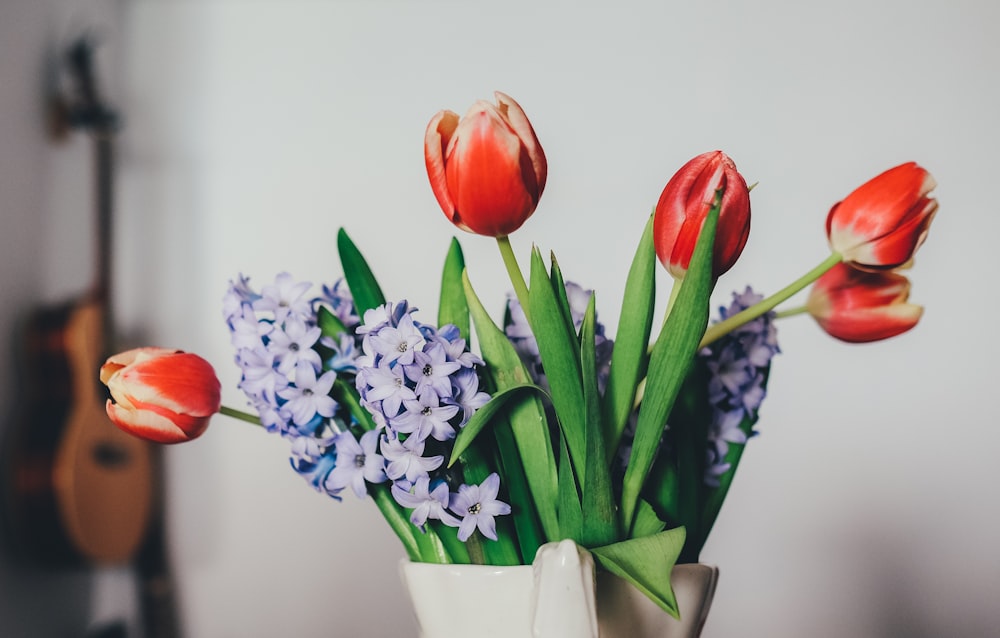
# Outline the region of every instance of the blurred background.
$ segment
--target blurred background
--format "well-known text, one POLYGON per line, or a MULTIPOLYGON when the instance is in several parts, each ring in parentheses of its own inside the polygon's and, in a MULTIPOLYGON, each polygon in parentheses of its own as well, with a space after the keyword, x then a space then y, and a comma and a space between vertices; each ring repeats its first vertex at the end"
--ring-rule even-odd
MULTIPOLYGON (((720 2, 552 2, 225 0, 3 1, 0 5, 0 253, 4 294, 0 320, 6 354, 16 349, 21 322, 33 306, 80 293, 92 279, 90 139, 79 133, 56 145, 45 134, 42 94, 48 60, 84 31, 95 34, 103 92, 124 117, 118 143, 114 258, 115 322, 118 345, 154 344, 199 352, 215 365, 223 381, 225 404, 243 406, 219 301, 230 279, 244 272, 259 287, 284 270, 318 285, 340 277, 334 240, 343 225, 372 263, 389 298, 408 298, 427 317, 435 317, 440 268, 450 238, 459 232, 474 285, 498 314, 508 285, 493 240, 462 234, 443 217, 426 182, 421 146, 426 122, 442 107, 460 112, 499 89, 517 98, 531 119, 549 160, 549 184, 536 213, 511 240, 524 258, 534 243, 557 254, 566 277, 596 290, 599 318, 615 329, 625 275, 643 224, 668 177, 692 156, 718 147, 732 156, 753 190, 753 227, 743 258, 718 284, 716 306, 748 284, 765 293, 779 289, 827 256, 823 222, 829 207, 872 175, 915 159, 937 177, 940 211, 911 272, 913 301, 927 307, 916 330, 883 343, 855 346, 835 342, 805 316, 784 320, 761 421, 702 559, 721 566, 721 578, 705 637, 995 636, 1000 573, 995 456, 1000 436, 989 396, 994 390, 996 248, 1000 222, 993 193, 1000 131, 1000 5, 986 0, 928 4, 891 0, 720 2)), ((348 497, 340 504, 314 492, 288 467, 286 442, 220 416, 200 441, 166 450, 166 522, 184 632, 190 638, 416 635, 397 572, 403 550, 371 504, 348 497)), ((85 628, 121 617, 137 632, 136 579, 130 568, 40 570, 6 547, 0 555, 0 636, 83 636, 85 628)), ((20 421, 18 362, 9 355, 0 373, 0 399, 7 430, 20 421)))

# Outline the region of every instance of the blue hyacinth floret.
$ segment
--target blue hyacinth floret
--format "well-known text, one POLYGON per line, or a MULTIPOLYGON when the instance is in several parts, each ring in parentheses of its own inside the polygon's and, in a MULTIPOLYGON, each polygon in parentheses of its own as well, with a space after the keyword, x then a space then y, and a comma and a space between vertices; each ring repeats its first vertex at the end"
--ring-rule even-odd
MULTIPOLYGON (((755 421, 758 410, 765 396, 766 374, 772 357, 779 352, 772 311, 738 328, 704 349, 700 354, 709 370, 708 396, 711 407, 711 420, 709 424, 706 468, 704 480, 707 485, 717 487, 721 476, 731 468, 726 461, 729 444, 745 444, 749 435, 741 426, 745 420, 755 421)), ((761 301, 763 297, 748 287, 741 293, 733 292, 733 301, 729 307, 720 307, 719 322, 761 301)), ((757 434, 751 430, 750 436, 757 434)))

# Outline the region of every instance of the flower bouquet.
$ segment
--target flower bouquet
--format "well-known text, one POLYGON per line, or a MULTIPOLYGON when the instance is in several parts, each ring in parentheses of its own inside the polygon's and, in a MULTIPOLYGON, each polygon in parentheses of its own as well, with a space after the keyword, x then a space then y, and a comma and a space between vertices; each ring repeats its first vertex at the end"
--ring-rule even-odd
POLYGON ((751 190, 730 158, 718 151, 695 156, 668 181, 649 219, 636 218, 637 246, 624 287, 624 300, 613 339, 598 319, 594 293, 566 279, 556 259, 533 247, 525 277, 508 239, 536 209, 548 176, 545 155, 523 110, 513 99, 497 92, 496 103, 478 101, 463 117, 446 110, 432 118, 425 135, 425 161, 433 193, 447 217, 463 231, 496 238, 513 289, 500 316, 493 317, 472 285, 459 242, 453 239, 444 262, 437 318, 427 318, 406 300, 385 297, 368 262, 343 229, 336 239, 344 277, 316 292, 285 272, 257 290, 243 275, 231 282, 223 306, 251 414, 220 405, 218 381, 210 365, 195 354, 146 347, 113 356, 100 371, 113 396, 106 406, 111 419, 124 430, 167 444, 197 438, 216 412, 250 421, 289 440, 291 466, 317 490, 339 500, 346 493, 373 500, 414 562, 528 565, 543 544, 568 538, 590 551, 598 567, 626 579, 668 613, 678 614, 669 574, 675 563, 697 562, 756 424, 777 344, 775 320, 808 312, 828 334, 848 342, 876 341, 902 333, 917 324, 923 309, 908 302, 909 282, 899 271, 910 263, 937 209, 931 176, 913 162, 890 169, 858 188, 830 210, 825 223, 832 253, 805 275, 767 298, 745 287, 711 324, 709 300, 718 279, 736 262, 749 236, 751 190), (664 319, 654 331, 657 260, 673 277, 664 319), (779 311, 778 306, 811 285, 806 304, 779 311))

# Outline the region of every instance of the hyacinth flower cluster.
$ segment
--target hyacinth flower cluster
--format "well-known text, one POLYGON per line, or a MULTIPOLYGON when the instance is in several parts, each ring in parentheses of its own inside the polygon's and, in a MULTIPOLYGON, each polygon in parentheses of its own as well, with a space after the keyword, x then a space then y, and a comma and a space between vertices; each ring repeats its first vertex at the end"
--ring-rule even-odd
MULTIPOLYGON (((702 350, 698 355, 708 372, 707 395, 711 415, 708 427, 704 482, 708 487, 720 488, 720 480, 734 465, 729 459, 730 445, 743 445, 756 433, 752 428, 758 417, 758 411, 766 395, 766 385, 772 357, 780 352, 776 338, 775 313, 771 311, 741 326, 702 350)), ((742 293, 734 292, 732 304, 719 308, 720 322, 760 302, 765 298, 748 287, 742 293)))
POLYGON ((392 483, 392 495, 401 506, 412 510, 411 523, 423 529, 428 520, 439 520, 446 525, 459 528, 457 536, 464 543, 477 528, 486 538, 497 540, 494 516, 510 514, 510 505, 497 499, 500 477, 493 472, 479 485, 456 484, 443 466, 452 441, 474 413, 491 398, 481 390, 477 367, 484 364, 481 358, 470 352, 456 325, 447 325, 437 328, 413 320, 414 309, 404 302, 389 303, 367 311, 357 333, 362 336, 361 355, 357 360, 356 386, 363 405, 372 415, 378 428, 365 436, 376 434, 385 465, 384 474, 392 483))
POLYGON ((359 477, 375 483, 386 480, 374 455, 366 462, 337 463, 337 457, 359 459, 366 449, 372 453, 372 437, 357 439, 350 429, 352 416, 330 394, 337 379, 353 379, 356 372, 357 345, 354 338, 345 332, 338 339, 323 335, 319 323, 320 308, 324 308, 345 327, 354 328, 359 322, 350 294, 342 279, 331 286, 323 286, 320 296, 308 296, 313 284, 295 280, 289 273, 282 273, 258 292, 252 288, 248 278, 241 275, 231 283, 224 297, 224 316, 236 354, 235 361, 242 373, 239 385, 266 431, 279 434, 291 442, 291 466, 316 489, 338 499, 344 487, 350 487, 360 496, 366 494, 359 477), (348 449, 356 453, 346 457, 348 449))
POLYGON ((498 500, 499 476, 491 473, 481 484, 463 485, 442 467, 456 433, 491 396, 481 390, 476 367, 484 362, 468 350, 455 325, 438 328, 415 321, 408 303, 389 303, 367 311, 361 324, 343 280, 325 288, 319 297, 306 296, 312 285, 283 273, 257 293, 242 276, 231 284, 224 301, 226 321, 242 375, 239 385, 266 429, 291 440, 291 466, 317 490, 338 499, 345 487, 364 499, 370 486, 390 482, 392 496, 400 506, 411 511, 409 522, 422 529, 430 519, 458 528, 458 539, 465 542, 477 528, 486 538, 496 539, 494 517, 510 513, 510 505, 498 500), (355 386, 376 427, 359 434, 355 416, 331 396, 337 379, 355 386), (318 309, 325 308, 345 329, 337 339, 322 335, 318 309))
MULTIPOLYGON (((547 182, 547 159, 523 108, 509 96, 496 92, 494 102, 479 100, 462 116, 446 109, 433 117, 425 130, 424 155, 431 190, 446 218, 462 231, 495 239, 514 292, 498 325, 476 293, 455 238, 444 265, 437 327, 420 323, 406 302, 388 303, 366 260, 341 229, 336 241, 345 280, 311 298, 308 285, 283 274, 257 293, 242 276, 229 287, 224 312, 242 374, 240 384, 257 416, 240 415, 291 441, 293 467, 317 489, 337 498, 346 488, 373 499, 413 561, 527 564, 544 543, 570 539, 591 553, 597 566, 630 581, 667 612, 677 614, 669 572, 676 562, 697 562, 757 421, 776 346, 774 320, 806 312, 831 336, 849 342, 878 341, 913 329, 923 309, 909 302, 910 282, 900 271, 910 266, 937 210, 931 174, 911 161, 887 170, 855 189, 825 215, 829 255, 798 279, 764 298, 747 288, 709 325, 714 287, 739 258, 750 237, 750 189, 732 159, 719 150, 699 154, 670 177, 644 227, 623 286, 622 306, 613 340, 596 317, 596 294, 567 282, 554 255, 547 261, 534 246, 525 278, 509 238, 534 214, 547 182), (673 280, 659 329, 654 331, 657 261, 673 280), (777 308, 810 285, 809 301, 797 309, 777 308)), ((112 391, 107 413, 120 428, 153 440, 176 442, 197 438, 213 410, 235 417, 239 412, 219 405, 219 389, 207 363, 172 349, 147 349, 110 358, 100 374, 112 391)))

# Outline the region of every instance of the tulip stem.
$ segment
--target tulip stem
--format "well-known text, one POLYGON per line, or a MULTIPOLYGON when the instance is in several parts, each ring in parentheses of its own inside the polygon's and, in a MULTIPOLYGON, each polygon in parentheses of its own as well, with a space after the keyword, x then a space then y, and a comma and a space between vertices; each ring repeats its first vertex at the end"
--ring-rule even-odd
POLYGON ((804 275, 776 293, 756 304, 730 317, 723 321, 712 325, 708 328, 699 345, 699 349, 713 342, 737 328, 768 312, 813 282, 844 259, 838 252, 834 252, 819 264, 804 275))
MULTIPOLYGON (((663 319, 664 326, 669 317, 679 294, 682 280, 674 279, 669 296, 663 319)), ((651 352, 652 347, 650 347, 651 352)))
POLYGON ((516 295, 526 319, 530 322, 528 302, 528 288, 511 246, 508 235, 496 238, 504 263, 513 286, 516 295))
POLYGON ((775 318, 778 319, 793 316, 800 314, 806 313, 808 311, 808 307, 806 305, 802 305, 797 307, 788 309, 781 311, 775 313, 775 318))
POLYGON ((219 413, 226 416, 260 426, 261 424, 259 417, 245 412, 222 405, 219 409, 219 413))

